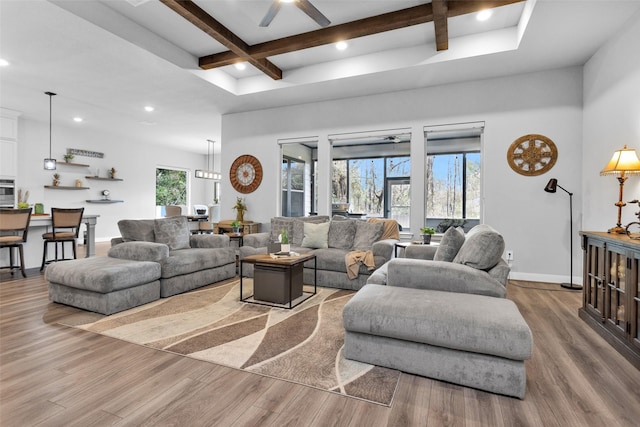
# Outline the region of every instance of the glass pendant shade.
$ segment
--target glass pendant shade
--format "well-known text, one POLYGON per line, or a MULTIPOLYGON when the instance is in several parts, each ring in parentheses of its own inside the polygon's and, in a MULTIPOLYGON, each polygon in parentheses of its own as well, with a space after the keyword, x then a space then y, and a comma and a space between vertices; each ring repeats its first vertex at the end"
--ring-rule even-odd
POLYGON ((52 153, 51 155, 52 149, 52 97, 57 94, 49 91, 44 93, 49 96, 49 107, 50 112, 49 119, 49 157, 44 159, 43 165, 45 170, 56 170, 56 159, 52 158, 52 153))

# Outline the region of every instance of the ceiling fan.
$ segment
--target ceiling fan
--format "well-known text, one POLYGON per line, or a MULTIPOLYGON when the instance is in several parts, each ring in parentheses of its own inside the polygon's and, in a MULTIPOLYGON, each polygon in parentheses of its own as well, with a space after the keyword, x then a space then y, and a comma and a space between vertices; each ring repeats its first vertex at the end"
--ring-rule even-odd
POLYGON ((282 3, 293 3, 322 27, 327 27, 330 23, 329 19, 325 16, 308 0, 274 0, 266 14, 263 18, 259 25, 262 27, 268 27, 280 9, 282 3))

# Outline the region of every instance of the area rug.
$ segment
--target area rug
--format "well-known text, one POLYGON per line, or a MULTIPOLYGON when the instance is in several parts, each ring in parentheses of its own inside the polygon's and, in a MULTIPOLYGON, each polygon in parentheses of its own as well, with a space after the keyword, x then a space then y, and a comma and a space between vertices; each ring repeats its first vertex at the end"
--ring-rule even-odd
MULTIPOLYGON (((157 349, 297 383, 384 405, 390 406, 401 372, 345 359, 342 354, 344 335, 342 320, 342 309, 355 292, 335 289, 318 288, 318 294, 291 310, 239 302, 239 280, 224 284, 215 285, 165 299, 109 316, 83 312, 68 316, 59 323, 157 349)), ((252 280, 243 280, 243 287, 251 292, 252 280)))

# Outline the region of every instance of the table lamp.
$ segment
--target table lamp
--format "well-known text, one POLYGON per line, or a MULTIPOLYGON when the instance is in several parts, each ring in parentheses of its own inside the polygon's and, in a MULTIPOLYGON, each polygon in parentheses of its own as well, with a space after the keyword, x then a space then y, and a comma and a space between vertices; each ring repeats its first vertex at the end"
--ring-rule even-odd
POLYGON ((626 230, 621 223, 622 208, 627 204, 623 200, 623 193, 624 183, 628 178, 625 174, 640 174, 640 161, 635 149, 630 149, 625 145, 621 150, 615 151, 612 158, 600 173, 600 175, 616 175, 619 182, 619 201, 614 204, 618 207, 617 225, 607 231, 610 233, 626 234, 626 230))

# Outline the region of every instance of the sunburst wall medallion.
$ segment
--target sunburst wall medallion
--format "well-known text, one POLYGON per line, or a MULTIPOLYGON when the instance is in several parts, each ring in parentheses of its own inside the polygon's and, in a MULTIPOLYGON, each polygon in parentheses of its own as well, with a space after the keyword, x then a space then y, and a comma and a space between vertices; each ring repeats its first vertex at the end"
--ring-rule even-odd
POLYGON ((558 153, 556 146, 550 138, 539 134, 529 134, 516 139, 509 148, 507 154, 507 159, 510 166, 514 171, 522 175, 529 176, 535 176, 543 174, 550 170, 556 163, 558 153))
POLYGON ((230 180, 234 189, 241 193, 246 194, 250 193, 256 190, 261 183, 263 171, 260 162, 254 157, 250 155, 241 155, 233 163, 230 169, 230 180))

